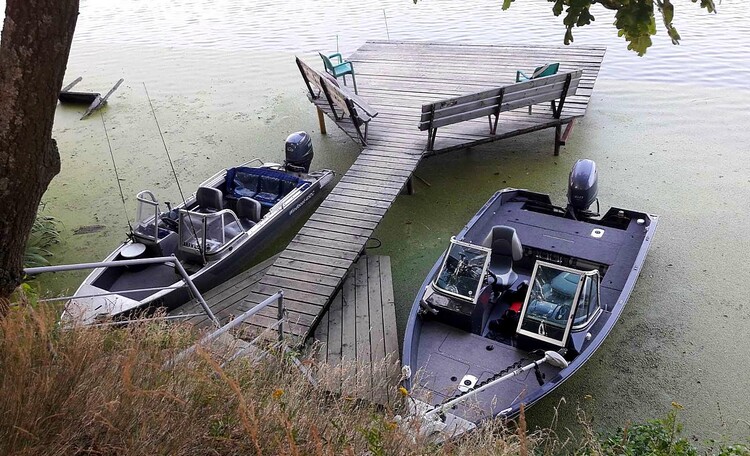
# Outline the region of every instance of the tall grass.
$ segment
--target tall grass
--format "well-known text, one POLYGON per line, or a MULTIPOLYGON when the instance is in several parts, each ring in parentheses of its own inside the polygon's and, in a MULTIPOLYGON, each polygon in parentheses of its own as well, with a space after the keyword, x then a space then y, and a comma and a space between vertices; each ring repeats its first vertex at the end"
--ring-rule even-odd
MULTIPOLYGON (((354 398, 360 394, 357 378, 347 381, 341 369, 330 369, 336 379, 325 378, 326 366, 320 366, 321 386, 312 386, 284 354, 273 354, 254 362, 246 358, 225 364, 221 353, 200 349, 192 358, 164 370, 165 362, 193 343, 199 335, 190 326, 146 323, 123 328, 97 328, 61 329, 54 311, 28 305, 16 305, 0 325, 0 455, 212 455, 216 454, 269 455, 473 455, 542 455, 566 452, 591 455, 648 454, 659 455, 698 454, 681 436, 674 416, 621 430, 609 437, 600 437, 589 428, 579 441, 558 440, 551 431, 527 431, 523 413, 514 428, 508 428, 500 421, 491 421, 477 431, 439 446, 398 424, 395 416, 403 411, 395 393, 383 408, 354 398), (335 395, 324 391, 333 382, 352 389, 335 395)), ((749 455, 747 445, 720 447, 719 455, 749 455)))
POLYGON ((161 369, 166 360, 195 341, 194 331, 186 326, 164 326, 154 323, 119 329, 60 329, 54 312, 18 305, 0 324, 0 454, 63 454, 142 455, 165 454, 336 455, 345 454, 402 455, 453 454, 492 455, 519 454, 520 448, 538 449, 538 437, 515 434, 498 425, 489 426, 459 443, 436 447, 404 431, 396 424, 397 402, 382 409, 344 395, 332 395, 310 384, 283 355, 267 357, 257 362, 239 360, 222 367, 218 356, 202 349, 188 362, 179 363, 170 370, 161 369))

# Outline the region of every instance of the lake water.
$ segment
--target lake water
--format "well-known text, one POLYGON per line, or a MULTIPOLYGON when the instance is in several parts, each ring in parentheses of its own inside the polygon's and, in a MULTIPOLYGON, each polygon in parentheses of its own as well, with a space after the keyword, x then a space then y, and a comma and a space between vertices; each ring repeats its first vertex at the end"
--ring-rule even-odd
MULTIPOLYGON (((642 420, 665 414, 673 400, 682 404, 687 434, 701 440, 724 434, 738 438, 749 435, 750 323, 747 284, 750 274, 750 162, 747 157, 750 140, 750 11, 743 2, 729 0, 720 4, 718 15, 709 15, 687 0, 676 4, 675 24, 683 37, 682 45, 673 47, 662 31, 645 57, 639 59, 616 35, 609 10, 595 9, 596 24, 575 31, 576 44, 607 45, 608 51, 586 116, 577 126, 560 157, 552 157, 552 130, 426 160, 416 172, 432 186, 416 183, 417 194, 399 198, 375 234, 384 244, 377 252, 392 256, 398 317, 401 332, 416 289, 448 241, 497 189, 510 186, 549 192, 557 203, 564 203, 567 174, 576 158, 594 158, 600 166, 600 199, 604 208, 614 205, 657 213, 663 217, 639 282, 618 326, 593 359, 556 393, 529 412, 532 423, 547 426, 552 418, 551 408, 564 396, 558 420, 565 427, 574 426, 577 404, 593 417, 597 429, 611 429, 630 420, 642 420)), ((330 124, 328 135, 322 136, 293 61, 294 53, 314 60, 317 50, 351 52, 368 39, 382 39, 480 43, 561 44, 562 20, 551 15, 551 3, 527 0, 515 2, 509 11, 500 11, 501 1, 412 0, 256 2, 238 1, 81 1, 81 11, 66 80, 84 76, 77 89, 105 92, 122 76, 125 80, 104 111, 129 214, 133 218, 135 192, 152 188, 162 200, 180 200, 143 88, 148 88, 183 188, 192 188, 217 170, 254 157, 280 161, 286 135, 302 129, 312 133, 316 155, 314 167, 329 167, 343 174, 356 157, 360 148, 330 124)), ((45 197, 46 211, 64 222, 65 239, 55 250, 54 263, 98 260, 120 243, 127 225, 99 117, 78 121, 82 109, 59 106, 54 131, 62 153, 62 170, 45 197), (103 225, 99 233, 73 236, 73 229, 85 225, 103 225)), ((56 292, 76 285, 81 275, 61 275, 42 282, 56 292)))

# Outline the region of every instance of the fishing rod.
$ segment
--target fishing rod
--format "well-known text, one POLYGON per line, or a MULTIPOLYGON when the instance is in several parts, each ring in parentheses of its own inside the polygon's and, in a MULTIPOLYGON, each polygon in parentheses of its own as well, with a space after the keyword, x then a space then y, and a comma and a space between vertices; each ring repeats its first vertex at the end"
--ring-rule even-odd
POLYGON ((169 151, 167 146, 157 117, 145 83, 143 82, 144 89, 147 97, 152 115, 154 119, 171 168, 174 177, 181 197, 183 201, 183 207, 186 211, 194 237, 195 237, 197 246, 204 264, 206 263, 204 248, 199 239, 190 213, 187 209, 186 199, 183 192, 169 151))
POLYGON ((130 232, 131 240, 134 235, 133 227, 129 219, 128 213, 126 205, 123 191, 121 185, 119 175, 117 168, 116 163, 108 134, 104 117, 102 112, 100 112, 100 115, 104 130, 113 166, 115 174, 116 179, 118 186, 123 208, 130 232))

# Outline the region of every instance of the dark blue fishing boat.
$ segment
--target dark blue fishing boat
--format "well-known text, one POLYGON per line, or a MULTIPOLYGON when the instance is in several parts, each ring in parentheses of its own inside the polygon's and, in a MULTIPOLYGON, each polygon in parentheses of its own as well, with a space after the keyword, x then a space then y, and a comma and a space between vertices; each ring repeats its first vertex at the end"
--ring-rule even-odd
POLYGON ((485 419, 497 416, 513 417, 522 405, 531 406, 571 376, 600 346, 618 319, 634 287, 656 229, 658 217, 643 212, 611 208, 602 216, 589 209, 595 201, 598 209, 596 164, 590 160, 578 160, 570 175, 567 207, 555 207, 548 195, 522 190, 508 189, 497 192, 451 241, 450 246, 433 267, 415 299, 408 321, 403 348, 405 387, 412 391, 417 414, 427 420, 427 428, 455 432, 470 430, 485 419))
MULTIPOLYGON (((217 173, 202 183, 194 194, 181 204, 173 207, 167 203, 162 207, 153 192, 146 190, 137 195, 137 215, 134 227, 126 240, 106 258, 105 262, 175 256, 182 264, 199 291, 205 291, 227 280, 252 265, 258 253, 288 230, 307 208, 317 203, 322 196, 322 189, 333 180, 334 173, 329 170, 309 171, 313 155, 310 139, 306 133, 300 132, 288 137, 285 164, 264 163, 258 159, 217 173)), ((66 306, 64 318, 85 324, 129 315, 158 307, 170 310, 190 300, 192 296, 173 266, 160 263, 141 267, 104 267, 96 269, 89 275, 66 306)))

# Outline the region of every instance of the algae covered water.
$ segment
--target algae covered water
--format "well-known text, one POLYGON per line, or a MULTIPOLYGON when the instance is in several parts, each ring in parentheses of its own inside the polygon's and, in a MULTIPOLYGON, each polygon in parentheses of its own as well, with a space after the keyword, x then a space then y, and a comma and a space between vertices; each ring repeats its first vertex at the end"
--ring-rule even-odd
MULTIPOLYGON (((659 229, 636 288, 619 324, 593 359, 556 393, 529 411, 533 424, 548 425, 561 397, 566 398, 558 417, 562 426, 574 426, 576 404, 583 406, 601 430, 663 414, 673 401, 682 404, 687 433, 701 439, 718 435, 747 436, 750 404, 745 392, 750 384, 750 323, 747 286, 750 270, 746 257, 750 250, 750 175, 748 117, 750 101, 750 12, 736 0, 719 3, 719 14, 710 16, 688 1, 677 5, 675 22, 683 38, 682 46, 672 46, 662 32, 643 59, 628 51, 612 26, 610 13, 599 8, 595 25, 575 31, 576 43, 609 47, 587 114, 576 127, 560 157, 552 157, 553 131, 546 131, 425 160, 416 172, 429 186, 417 180, 415 196, 400 196, 374 235, 384 243, 377 253, 391 255, 400 331, 418 287, 447 242, 496 190, 510 186, 550 193, 556 203, 564 204, 567 174, 577 158, 593 158, 599 165, 601 203, 660 214, 659 229)), ((54 133, 62 153, 62 170, 44 197, 45 211, 63 221, 65 236, 52 261, 59 263, 100 260, 123 239, 138 190, 152 189, 162 201, 179 201, 179 193, 144 92, 147 87, 183 189, 190 189, 218 170, 254 158, 281 161, 285 136, 300 129, 312 134, 316 155, 313 167, 326 167, 344 173, 360 149, 329 122, 328 135, 322 136, 294 62, 295 53, 314 61, 317 50, 351 52, 369 38, 478 43, 561 44, 564 29, 547 1, 517 2, 504 13, 498 1, 357 1, 246 2, 226 0, 208 4, 192 0, 120 1, 83 1, 65 82, 84 76, 76 89, 106 92, 121 76, 126 80, 103 111, 126 200, 122 206, 100 117, 79 120, 82 108, 58 107, 54 133), (99 232, 74 234, 76 228, 101 225, 99 232)), ((71 274, 44 278, 41 284, 56 292, 74 287, 83 277, 71 274)))

